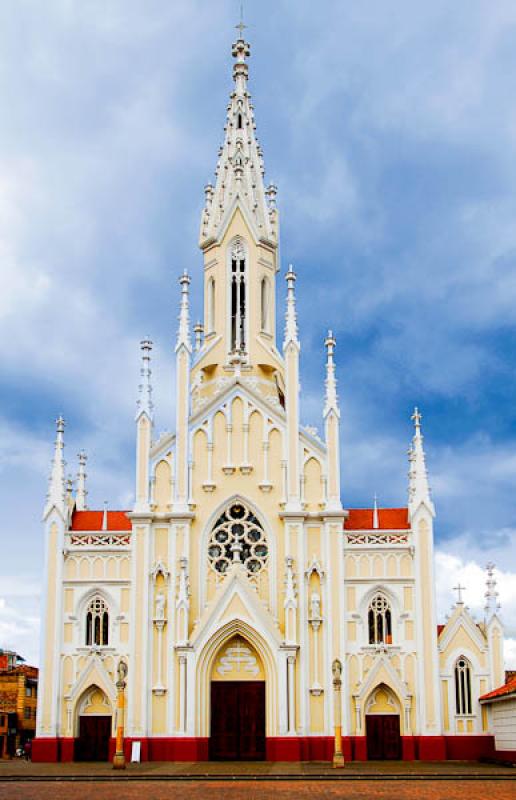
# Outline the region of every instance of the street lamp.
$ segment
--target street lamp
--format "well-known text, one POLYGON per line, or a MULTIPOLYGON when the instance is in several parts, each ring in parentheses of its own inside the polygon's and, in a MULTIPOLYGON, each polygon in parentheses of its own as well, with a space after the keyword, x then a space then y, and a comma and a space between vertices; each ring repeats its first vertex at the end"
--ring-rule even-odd
POLYGON ((124 741, 124 717, 125 697, 124 693, 126 685, 126 678, 128 671, 127 663, 120 659, 117 670, 118 679, 116 683, 117 693, 116 728, 116 751, 113 760, 113 769, 126 769, 126 764, 123 747, 124 741))
POLYGON ((335 733, 334 744, 333 767, 338 768, 344 767, 344 758, 342 750, 341 704, 341 690, 342 682, 341 678, 342 670, 342 664, 339 659, 335 659, 332 664, 334 699, 334 723, 335 733))

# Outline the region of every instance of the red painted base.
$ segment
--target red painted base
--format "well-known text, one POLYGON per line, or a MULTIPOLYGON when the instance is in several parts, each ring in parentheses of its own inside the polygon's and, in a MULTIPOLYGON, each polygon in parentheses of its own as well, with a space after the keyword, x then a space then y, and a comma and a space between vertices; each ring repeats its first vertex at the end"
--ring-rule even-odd
POLYGON ((504 751, 500 751, 496 750, 494 753, 493 758, 498 761, 510 763, 516 763, 516 750, 504 751))
POLYGON ((59 739, 55 737, 43 737, 39 738, 35 738, 32 742, 31 758, 33 762, 55 762, 60 760, 59 755, 59 739))
MULTIPOLYGON (((402 737, 402 760, 440 761, 449 759, 460 760, 476 760, 484 758, 494 758, 505 761, 516 761, 516 751, 495 751, 493 735, 466 735, 462 736, 402 737)), ((138 738, 124 739, 124 753, 128 763, 131 757, 132 741, 141 742, 140 761, 207 761, 209 757, 209 738, 189 737, 138 738)), ((271 761, 332 761, 334 742, 333 737, 315 736, 311 737, 269 737, 266 741, 266 760, 271 761)), ((71 738, 34 738, 32 748, 32 761, 37 762, 69 762, 74 760, 75 739, 71 738)), ((367 737, 343 737, 342 744, 345 761, 367 761, 367 737)), ((113 758, 115 751, 115 738, 109 741, 109 761, 113 758)))
POLYGON ((483 758, 493 758, 495 753, 495 746, 494 737, 490 735, 460 735, 455 736, 445 736, 446 752, 446 758, 453 760, 477 760, 483 758))

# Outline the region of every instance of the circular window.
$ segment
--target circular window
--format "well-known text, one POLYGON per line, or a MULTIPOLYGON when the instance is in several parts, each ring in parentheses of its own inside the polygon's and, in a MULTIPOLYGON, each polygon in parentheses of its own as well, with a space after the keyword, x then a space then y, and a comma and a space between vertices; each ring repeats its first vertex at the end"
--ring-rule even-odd
POLYGON ((220 574, 226 573, 231 563, 243 563, 249 575, 255 575, 260 572, 267 563, 268 555, 268 546, 264 530, 256 516, 241 503, 233 503, 218 518, 212 531, 208 545, 208 556, 211 567, 220 574))

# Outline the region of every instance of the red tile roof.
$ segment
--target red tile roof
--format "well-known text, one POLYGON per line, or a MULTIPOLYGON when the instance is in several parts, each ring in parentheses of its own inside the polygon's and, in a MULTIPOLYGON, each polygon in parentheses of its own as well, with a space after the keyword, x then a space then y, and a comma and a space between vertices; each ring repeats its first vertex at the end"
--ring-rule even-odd
MULTIPOLYGON (((71 531, 101 531, 104 511, 87 511, 75 511, 72 516, 71 531)), ((107 531, 120 531, 131 530, 132 526, 131 522, 127 516, 127 512, 123 511, 107 511, 107 531)))
POLYGON ((29 679, 38 679, 38 668, 33 666, 27 665, 19 665, 15 667, 10 669, 4 669, 0 670, 0 675, 4 676, 7 675, 18 675, 23 674, 29 679))
POLYGON ((512 677, 507 683, 500 687, 485 694, 478 699, 483 700, 493 699, 507 695, 516 693, 516 677, 512 677))
MULTIPOLYGON (((408 510, 405 506, 404 508, 382 508, 378 509, 378 515, 379 529, 384 530, 406 530, 410 529, 408 517, 408 510)), ((373 530, 373 509, 350 509, 348 518, 345 520, 344 529, 353 531, 362 530, 373 530)))
POLYGON ((439 637, 445 627, 445 624, 438 624, 437 627, 437 636, 439 637))

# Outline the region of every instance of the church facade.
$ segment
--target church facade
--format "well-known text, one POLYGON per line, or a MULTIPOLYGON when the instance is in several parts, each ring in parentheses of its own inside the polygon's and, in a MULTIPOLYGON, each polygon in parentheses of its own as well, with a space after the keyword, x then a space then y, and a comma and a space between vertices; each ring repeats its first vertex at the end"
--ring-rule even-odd
POLYGON ((332 332, 326 337, 326 380, 321 405, 324 433, 300 425, 300 349, 293 268, 287 269, 285 322, 280 350, 276 335, 276 284, 279 272, 279 217, 274 183, 267 186, 248 84, 249 47, 241 33, 232 50, 234 83, 214 183, 206 186, 199 241, 204 263, 204 323, 190 327, 188 273, 180 277, 180 309, 176 348, 175 431, 156 438, 153 426, 150 340, 141 342, 141 381, 135 425, 135 503, 129 511, 89 510, 87 501, 85 453, 80 454, 76 485, 65 480, 63 419, 59 419, 44 520, 45 544, 45 585, 35 761, 112 758, 116 729, 117 671, 122 660, 127 668, 124 723, 127 746, 138 740, 142 759, 172 760, 237 759, 307 760, 332 758, 334 727, 341 716, 344 758, 463 758, 489 754, 493 746, 489 715, 478 698, 504 683, 502 626, 497 611, 494 577, 489 569, 485 621, 475 622, 460 597, 447 624, 438 626, 436 618, 433 549, 434 508, 429 489, 419 411, 414 411, 407 506, 392 508, 347 509, 341 500, 339 411, 332 332), (331 668, 336 659, 342 666, 342 688, 336 699, 331 668))

